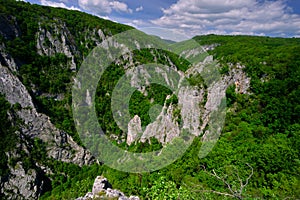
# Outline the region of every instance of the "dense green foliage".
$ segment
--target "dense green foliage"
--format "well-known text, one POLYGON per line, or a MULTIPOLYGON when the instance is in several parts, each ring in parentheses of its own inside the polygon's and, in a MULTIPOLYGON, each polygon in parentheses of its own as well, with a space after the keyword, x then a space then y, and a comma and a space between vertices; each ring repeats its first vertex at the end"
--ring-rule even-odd
MULTIPOLYGON (((249 166, 254 169, 248 184, 242 191, 242 197, 251 199, 258 198, 269 199, 300 198, 300 98, 300 39, 239 36, 221 36, 209 35, 194 38, 201 44, 219 44, 216 48, 209 52, 221 63, 220 74, 227 74, 231 65, 242 64, 251 80, 251 94, 237 94, 233 85, 226 90, 227 102, 227 110, 226 123, 218 143, 210 154, 202 159, 197 158, 201 143, 198 137, 182 158, 165 168, 151 173, 131 174, 117 171, 102 165, 96 165, 82 167, 57 161, 47 158, 45 146, 41 141, 28 138, 32 147, 29 155, 25 152, 20 152, 22 158, 10 161, 12 165, 21 159, 26 169, 38 168, 31 163, 39 163, 50 168, 53 174, 49 176, 52 185, 42 199, 71 199, 82 195, 91 190, 95 177, 103 174, 115 187, 123 191, 128 195, 133 194, 145 199, 217 199, 232 198, 221 194, 233 195, 228 186, 233 190, 239 190, 241 179, 244 184, 251 171, 249 166), (222 180, 213 175, 214 171, 222 180)), ((50 57, 38 55, 36 51, 36 34, 39 20, 44 27, 51 29, 51 24, 60 20, 64 22, 74 37, 74 43, 78 48, 79 53, 74 61, 79 65, 83 59, 96 44, 92 41, 84 41, 85 33, 95 28, 101 28, 108 36, 131 28, 76 11, 69 11, 7 0, 0 0, 0 11, 3 16, 14 15, 20 27, 21 36, 8 40, 0 39, 6 45, 8 53, 15 57, 20 64, 20 68, 17 74, 31 93, 38 110, 48 115, 57 127, 66 131, 80 143, 74 128, 72 117, 70 88, 72 84, 72 77, 76 72, 66 67, 69 61, 65 55, 59 54, 50 57), (59 99, 60 94, 63 98, 59 99)), ((113 119, 110 104, 112 91, 119 79, 125 72, 123 67, 112 64, 101 78, 97 90, 96 107, 99 123, 107 134, 123 135, 113 119)), ((8 172, 6 165, 8 161, 4 152, 11 150, 15 146, 17 125, 8 121, 8 113, 18 109, 19 105, 12 106, 5 101, 4 97, 0 97, 1 143, 1 168, 1 176, 8 172)), ((145 125, 150 121, 149 110, 153 104, 162 104, 165 97, 171 91, 152 85, 148 90, 150 95, 146 98, 137 91, 131 99, 131 115, 140 114, 145 125), (162 91, 158 97, 157 90, 162 91), (151 94, 155 100, 151 102, 151 94)), ((169 64, 166 54, 180 70, 185 71, 190 65, 172 53, 149 49, 135 52, 134 61, 140 63, 153 62, 156 54, 158 63, 169 64)), ((160 149, 162 146, 153 138, 152 145, 140 143, 136 145, 122 147, 134 152, 142 152, 160 149)), ((196 76, 189 79, 192 85, 202 84, 203 80, 196 76)), ((172 103, 178 103, 176 97, 171 98, 172 103)))
POLYGON ((151 113, 148 111, 152 108, 156 108, 152 106, 159 106, 157 105, 163 106, 165 102, 167 95, 171 95, 172 91, 169 89, 165 87, 158 84, 152 84, 146 88, 147 96, 138 91, 135 91, 131 97, 131 99, 129 103, 129 110, 132 118, 136 115, 141 116, 142 127, 146 126, 150 123, 155 120, 158 115, 161 111, 161 108, 159 109, 155 112, 155 110, 151 113))
POLYGON ((195 37, 201 43, 222 44, 211 52, 225 67, 229 63, 235 64, 240 63, 246 66, 245 70, 251 78, 251 91, 253 94, 248 101, 254 101, 250 104, 254 109, 243 109, 250 111, 251 115, 260 115, 252 119, 260 118, 256 121, 269 129, 270 133, 284 133, 290 125, 299 123, 300 117, 299 107, 300 101, 299 97, 300 91, 300 60, 299 56, 300 50, 300 39, 291 39, 260 37, 234 36, 219 37, 213 35, 205 37, 195 37))
MULTIPOLYGON (((273 199, 281 199, 287 197, 294 199, 299 198, 300 177, 299 173, 300 167, 299 151, 300 147, 299 100, 299 56, 299 39, 288 39, 241 36, 203 36, 196 39, 202 44, 221 44, 210 53, 220 61, 222 73, 227 74, 230 63, 234 65, 239 63, 246 66, 245 70, 251 78, 250 95, 235 93, 235 85, 230 86, 226 91, 228 112, 226 118, 226 122, 222 135, 214 149, 206 158, 199 159, 197 155, 201 145, 200 139, 195 139, 193 144, 182 158, 165 168, 155 172, 142 174, 131 174, 115 171, 102 166, 96 167, 111 181, 113 186, 130 194, 136 194, 149 199, 174 199, 178 198, 189 199, 229 199, 236 194, 232 193, 224 181, 228 184, 233 192, 241 189, 240 181, 242 180, 244 184, 251 173, 249 166, 253 169, 253 174, 249 179, 248 184, 241 190, 241 197, 251 199, 256 198, 273 199), (213 174, 214 170, 222 180, 218 179, 213 174), (253 61, 253 54, 257 57, 253 61), (236 61, 231 59, 237 57, 236 61), (223 196, 228 194, 233 196, 223 196)), ((195 85, 202 82, 201 78, 191 77, 190 82, 195 85)), ((70 189, 64 192, 72 193, 70 189)), ((91 175, 88 179, 94 179, 91 175)), ((139 149, 145 146, 138 146, 139 149)))
MULTIPOLYGON (((129 61, 120 59, 123 63, 115 64, 111 64, 102 75, 97 88, 95 101, 96 105, 96 110, 101 127, 106 134, 113 134, 121 136, 123 132, 122 131, 115 122, 111 108, 111 101, 112 93, 118 82, 125 73, 124 66, 129 61)), ((159 114, 151 109, 158 105, 163 106, 167 95, 171 95, 172 91, 168 88, 158 84, 152 84, 145 88, 147 96, 136 90, 131 96, 129 104, 129 111, 132 118, 135 115, 139 115, 141 119, 142 125, 144 127, 150 123, 159 114), (150 116, 152 112, 153 116, 150 116)), ((154 63, 169 66, 171 62, 177 64, 179 70, 187 70, 190 64, 185 60, 170 52, 161 50, 156 50, 151 48, 149 49, 143 49, 139 51, 133 51, 133 61, 136 66, 144 64, 154 63)), ((177 97, 173 95, 171 99, 166 102, 169 104, 171 103, 176 104, 178 103, 177 97)))
POLYGON ((0 109, 1 107, 0 114, 0 119, 1 123, 0 128, 0 139, 1 137, 0 144, 1 147, 0 152, 0 176, 5 176, 8 171, 7 162, 8 164, 8 159, 5 153, 6 152, 10 151, 15 148, 15 146, 18 140, 18 137, 16 133, 15 133, 18 129, 18 121, 16 118, 15 124, 11 124, 13 123, 9 120, 9 114, 13 114, 15 108, 19 107, 17 105, 13 107, 6 100, 1 94, 0 96, 0 109))
MULTIPOLYGON (((46 114, 50 117, 52 122, 59 128, 67 132, 80 144, 80 141, 76 133, 70 107, 71 103, 71 95, 72 77, 77 73, 69 68, 70 59, 66 55, 59 53, 52 56, 42 56, 37 53, 36 43, 36 39, 39 26, 53 33, 53 24, 61 23, 67 27, 72 37, 68 43, 77 47, 79 53, 75 55, 75 63, 79 66, 83 59, 96 45, 95 41, 88 40, 83 36, 93 29, 101 29, 107 35, 112 35, 127 30, 131 29, 131 27, 102 19, 76 11, 66 11, 63 9, 47 7, 21 2, 16 2, 13 0, 0 0, 0 11, 2 19, 8 20, 12 24, 17 24, 16 29, 20 32, 20 36, 6 40, 0 36, 0 41, 5 43, 6 50, 21 66, 17 74, 34 98, 34 102, 37 107, 38 111, 46 114)), ((49 43, 46 37, 45 44, 49 43)))

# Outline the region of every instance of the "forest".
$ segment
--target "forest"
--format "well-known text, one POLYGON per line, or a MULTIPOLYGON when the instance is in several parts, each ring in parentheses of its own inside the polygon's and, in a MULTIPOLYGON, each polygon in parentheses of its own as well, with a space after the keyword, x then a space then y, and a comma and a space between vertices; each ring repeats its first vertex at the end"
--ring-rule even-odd
MULTIPOLYGON (((207 51, 219 63, 221 75, 228 73, 230 67, 239 64, 245 66, 244 70, 251 79, 249 94, 235 93, 235 85, 230 85, 226 91, 227 106, 225 126, 215 147, 205 158, 199 159, 198 153, 202 143, 200 138, 195 138, 192 144, 182 157, 170 165, 157 171, 146 173, 128 173, 115 170, 103 165, 96 164, 81 167, 71 163, 63 162, 47 157, 46 144, 37 139, 27 138, 31 145, 30 155, 24 154, 23 161, 28 168, 36 166, 31 163, 37 163, 49 167, 53 173, 47 176, 49 186, 40 199, 74 199, 90 191, 96 176, 104 175, 114 187, 121 190, 127 195, 136 195, 143 199, 286 199, 300 199, 300 56, 300 38, 277 38, 257 36, 237 36, 205 35, 192 38, 201 45, 215 45, 215 49, 207 51)), ((39 26, 38 21, 42 19, 41 26, 48 27, 58 19, 64 21, 74 38, 74 44, 80 53, 74 58, 78 67, 91 50, 97 45, 94 41, 85 39, 84 31, 101 28, 106 35, 113 35, 133 28, 80 12, 41 6, 10 0, 0 0, 0 17, 14 16, 19 25, 20 37, 6 39, 0 35, 0 42, 5 44, 7 52, 19 62, 19 68, 16 74, 30 93, 38 111, 47 115, 55 126, 72 136, 77 143, 82 145, 74 124, 71 106, 72 102, 71 92, 73 77, 77 72, 66 67, 70 60, 65 54, 56 54, 52 56, 41 56, 36 51, 36 34, 39 26), (63 98, 59 100, 55 99, 57 94, 63 94, 63 98)), ((5 152, 13 150, 20 141, 17 133, 23 123, 14 115, 21 106, 17 104, 11 105, 6 101, 5 96, 0 95, 1 142, 0 175, 2 179, 8 172, 7 165, 14 165, 17 160, 7 158, 5 152)), ((112 64, 101 80, 97 89, 96 108, 99 122, 108 134, 122 135, 121 131, 113 120, 107 92, 111 92, 118 80, 125 72, 123 66, 112 64)), ((146 90, 151 95, 147 97, 136 91, 130 100, 130 116, 141 115, 143 125, 148 125, 151 116, 147 115, 150 107, 155 104, 161 104, 170 91, 154 84, 146 90), (153 96, 154 102, 149 101, 153 96)), ((119 145, 126 150, 137 152, 146 152, 161 149, 162 145, 152 137, 151 144, 139 143, 128 146, 125 142, 119 145)), ((190 67, 177 56, 167 51, 156 51, 155 54, 162 55, 157 63, 166 64, 168 56, 183 72, 190 67)), ((135 62, 146 63, 153 61, 152 48, 135 52, 135 62)), ((175 96, 171 100, 175 105, 178 101, 175 96)), ((202 79, 190 80, 196 84, 202 79)))
MULTIPOLYGON (((242 199, 283 199, 287 197, 294 199, 299 198, 300 179, 299 175, 300 167, 299 152, 300 146, 300 130, 299 119, 300 113, 299 100, 300 90, 299 86, 300 76, 299 59, 300 47, 300 39, 293 39, 247 36, 226 36, 208 35, 193 38, 202 45, 217 44, 217 48, 208 52, 220 63, 220 73, 228 73, 229 64, 241 64, 245 66, 245 70, 251 81, 251 94, 243 94, 235 93, 235 85, 230 86, 226 91, 227 107, 226 123, 219 141, 207 157, 199 159, 197 155, 201 145, 201 140, 197 137, 184 156, 166 168, 154 172, 143 174, 130 174, 113 170, 103 166, 99 169, 99 166, 83 167, 78 177, 85 177, 65 180, 66 182, 56 186, 52 192, 44 195, 44 197, 57 198, 61 196, 69 198, 79 194, 72 192, 78 184, 76 191, 83 188, 81 182, 86 178, 88 184, 86 190, 91 187, 94 176, 99 172, 112 181, 113 186, 146 199, 229 199, 233 198, 242 199)), ((137 93, 132 96, 138 99, 138 103, 131 106, 137 111, 147 113, 142 109, 147 109, 148 101, 137 93)), ((144 144, 139 144, 128 148, 137 151, 150 151, 144 144)), ((157 142, 153 142, 150 150, 161 148, 157 142)))

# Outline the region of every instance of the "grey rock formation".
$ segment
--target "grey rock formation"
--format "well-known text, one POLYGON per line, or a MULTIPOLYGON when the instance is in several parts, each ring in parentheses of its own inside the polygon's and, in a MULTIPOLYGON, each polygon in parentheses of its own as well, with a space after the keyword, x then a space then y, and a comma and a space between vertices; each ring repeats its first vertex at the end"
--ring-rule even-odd
MULTIPOLYGON (((230 80, 233 80, 236 87, 236 88, 235 92, 238 93, 245 94, 249 94, 248 90, 250 87, 250 82, 251 80, 246 74, 243 70, 245 67, 245 66, 238 64, 235 66, 231 65, 231 69, 229 75, 232 79, 230 80)), ((228 84, 232 84, 232 82, 228 82, 228 84)))
POLYGON ((4 44, 1 44, 0 47, 0 64, 5 65, 3 66, 7 66, 9 67, 11 71, 16 72, 18 67, 15 61, 14 60, 5 50, 6 49, 4 44))
MULTIPOLYGON (((7 158, 10 160, 18 160, 17 163, 12 162, 8 163, 8 168, 10 173, 1 178, 0 186, 0 190, 1 194, 5 195, 5 199, 11 199, 13 200, 18 199, 22 200, 23 199, 37 199, 44 192, 45 188, 49 187, 50 182, 48 178, 45 176, 45 172, 38 167, 37 163, 30 163, 31 168, 28 168, 28 162, 25 157, 30 156, 30 148, 32 148, 31 144, 26 141, 21 142, 23 143, 16 143, 16 148, 11 151, 6 153, 7 158), (21 156, 19 152, 20 149, 23 153, 21 156)), ((15 133, 21 138, 25 137, 19 131, 15 133)))
POLYGON ((37 41, 37 52, 41 55, 52 56, 58 53, 61 53, 67 56, 70 60, 69 64, 71 70, 76 70, 75 56, 79 56, 80 54, 77 50, 75 42, 73 38, 72 39, 72 35, 64 23, 57 19, 54 20, 57 22, 50 24, 50 28, 51 29, 42 27, 41 23, 39 23, 39 30, 36 35, 37 41))
POLYGON ((26 172, 23 166, 22 162, 19 162, 13 167, 10 166, 10 174, 7 181, 3 182, 1 182, 1 193, 2 193, 7 196, 8 199, 16 200, 17 199, 37 199, 41 193, 43 188, 44 184, 43 180, 38 176, 40 176, 38 172, 34 169, 30 169, 26 172))
POLYGON ((141 124, 141 120, 139 116, 137 115, 136 114, 132 120, 131 118, 131 120, 128 124, 128 128, 127 139, 126 143, 129 145, 131 144, 138 139, 140 135, 143 131, 142 130, 141 124))
POLYGON ((8 68, 1 65, 0 66, 0 93, 4 94, 7 100, 12 104, 18 103, 20 104, 22 108, 29 108, 34 109, 34 106, 32 102, 32 99, 27 90, 20 80, 15 76, 12 74, 8 68))
POLYGON ((180 88, 178 95, 179 106, 181 107, 181 115, 183 123, 183 128, 188 130, 192 135, 199 136, 200 134, 200 119, 202 112, 200 105, 204 100, 204 96, 205 92, 204 89, 201 89, 197 87, 193 87, 189 86, 190 87, 184 87, 180 88))
MULTIPOLYGON (((189 69, 184 73, 178 73, 182 79, 195 76, 198 74, 205 77, 204 83, 194 86, 191 85, 187 86, 178 86, 179 90, 177 94, 178 101, 178 105, 169 105, 169 108, 165 105, 157 118, 145 127, 141 137, 139 135, 142 128, 139 116, 135 116, 128 124, 127 139, 127 144, 130 144, 136 141, 144 142, 149 141, 152 137, 157 139, 163 144, 170 142, 173 138, 178 137, 180 133, 179 124, 175 122, 181 117, 182 123, 182 128, 186 129, 192 134, 196 136, 204 135, 203 131, 209 122, 212 112, 217 111, 221 101, 225 98, 226 90, 229 85, 236 85, 236 93, 240 93, 247 94, 250 86, 250 79, 243 70, 244 66, 238 64, 234 66, 230 64, 230 69, 228 73, 222 76, 217 72, 211 72, 209 66, 213 65, 215 70, 220 66, 213 60, 212 56, 207 56, 203 61, 196 64, 189 69), (180 109, 180 116, 174 117, 174 109, 180 109), (205 89, 204 84, 209 86, 205 89)), ((131 77, 131 86, 135 88, 146 95, 145 88, 151 81, 151 73, 145 68, 137 68, 127 70, 127 76, 131 77)), ((162 76, 166 84, 173 88, 174 88, 174 81, 162 67, 155 71, 162 76)), ((194 49, 192 50, 183 52, 182 55, 189 57, 195 57, 204 52, 203 49, 194 49)), ((209 47, 210 48, 216 47, 215 46, 209 47)))
POLYGON ((134 196, 126 197, 123 192, 120 191, 112 188, 111 184, 109 183, 107 179, 101 176, 97 176, 97 177, 94 182, 92 192, 88 192, 84 197, 80 197, 75 200, 84 200, 97 199, 101 199, 112 198, 120 200, 140 200, 140 198, 136 196, 134 196))
POLYGON ((220 44, 211 44, 209 45, 204 45, 202 46, 205 51, 208 51, 213 50, 218 46, 220 46, 220 44))
POLYGON ((149 124, 146 128, 140 140, 141 142, 145 142, 151 138, 155 138, 163 144, 170 142, 173 138, 178 137, 180 132, 178 125, 174 119, 173 117, 173 113, 174 109, 173 105, 168 106, 165 104, 161 112, 158 116, 155 121, 149 124))
POLYGON ((66 162, 71 162, 79 165, 90 164, 95 161, 94 160, 91 154, 86 150, 73 141, 73 139, 63 131, 57 129, 51 122, 49 117, 43 114, 37 112, 35 108, 30 95, 25 87, 19 79, 10 72, 7 68, 0 65, 0 92, 5 95, 6 99, 12 104, 20 103, 22 109, 17 113, 19 118, 23 120, 25 125, 23 128, 22 133, 33 138, 38 138, 47 144, 48 156, 66 162))
MULTIPOLYGON (((24 123, 20 134, 27 137, 40 139, 47 144, 47 153, 49 157, 66 162, 71 162, 80 165, 90 164, 95 161, 90 152, 77 144, 69 135, 62 131, 57 129, 51 122, 49 117, 43 114, 37 112, 31 98, 30 94, 20 80, 14 75, 10 71, 7 67, 0 65, 0 93, 5 95, 6 99, 12 104, 20 104, 21 108, 17 113, 18 116, 24 123)), ((7 198, 14 199, 37 199, 41 193, 43 186, 42 180, 35 169, 30 169, 26 171, 22 168, 22 163, 19 163, 15 166, 10 166, 10 175, 4 179, 1 179, 1 193, 7 195, 7 198)), ((27 152, 26 145, 21 145, 21 149, 27 152)), ((18 157, 18 155, 14 155, 11 157, 18 157)))

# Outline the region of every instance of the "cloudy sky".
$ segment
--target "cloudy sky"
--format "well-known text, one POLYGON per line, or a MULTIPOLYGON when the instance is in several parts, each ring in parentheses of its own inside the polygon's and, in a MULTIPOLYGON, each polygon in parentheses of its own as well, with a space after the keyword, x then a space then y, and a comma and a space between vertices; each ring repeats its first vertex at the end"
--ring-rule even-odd
POLYGON ((27 0, 27 2, 56 7, 60 7, 79 10, 103 17, 115 21, 133 26, 148 33, 158 35, 165 39, 170 39, 178 41, 197 35, 214 33, 215 34, 234 34, 263 35, 285 37, 300 37, 300 0, 114 0, 27 0))

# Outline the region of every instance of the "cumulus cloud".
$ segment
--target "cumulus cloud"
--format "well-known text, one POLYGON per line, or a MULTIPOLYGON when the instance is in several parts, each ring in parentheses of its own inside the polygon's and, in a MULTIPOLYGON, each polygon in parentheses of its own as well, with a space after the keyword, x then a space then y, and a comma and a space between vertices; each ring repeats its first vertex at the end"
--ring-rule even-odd
POLYGON ((56 2, 45 0, 40 0, 41 4, 45 6, 58 7, 67 9, 72 10, 80 10, 80 9, 73 6, 70 7, 63 3, 56 2))
POLYGON ((171 40, 177 42, 190 39, 186 34, 186 33, 179 29, 175 30, 176 29, 170 29, 155 27, 142 27, 144 28, 140 28, 140 30, 148 34, 153 35, 159 36, 162 39, 171 40))
POLYGON ((105 0, 78 0, 78 3, 80 7, 87 11, 89 11, 99 15, 105 15, 109 14, 114 10, 120 12, 132 13, 132 9, 128 8, 128 5, 122 2, 117 1, 105 0))
POLYGON ((136 8, 136 12, 139 12, 143 10, 143 6, 138 7, 136 8))
POLYGON ((201 34, 208 34, 212 33, 221 34, 241 34, 262 35, 266 34, 271 35, 294 35, 300 32, 300 16, 292 13, 290 8, 286 6, 286 1, 282 0, 273 1, 263 0, 190 0, 179 0, 178 2, 163 10, 163 16, 157 19, 151 21, 153 24, 170 29, 181 29, 191 36, 201 34))

